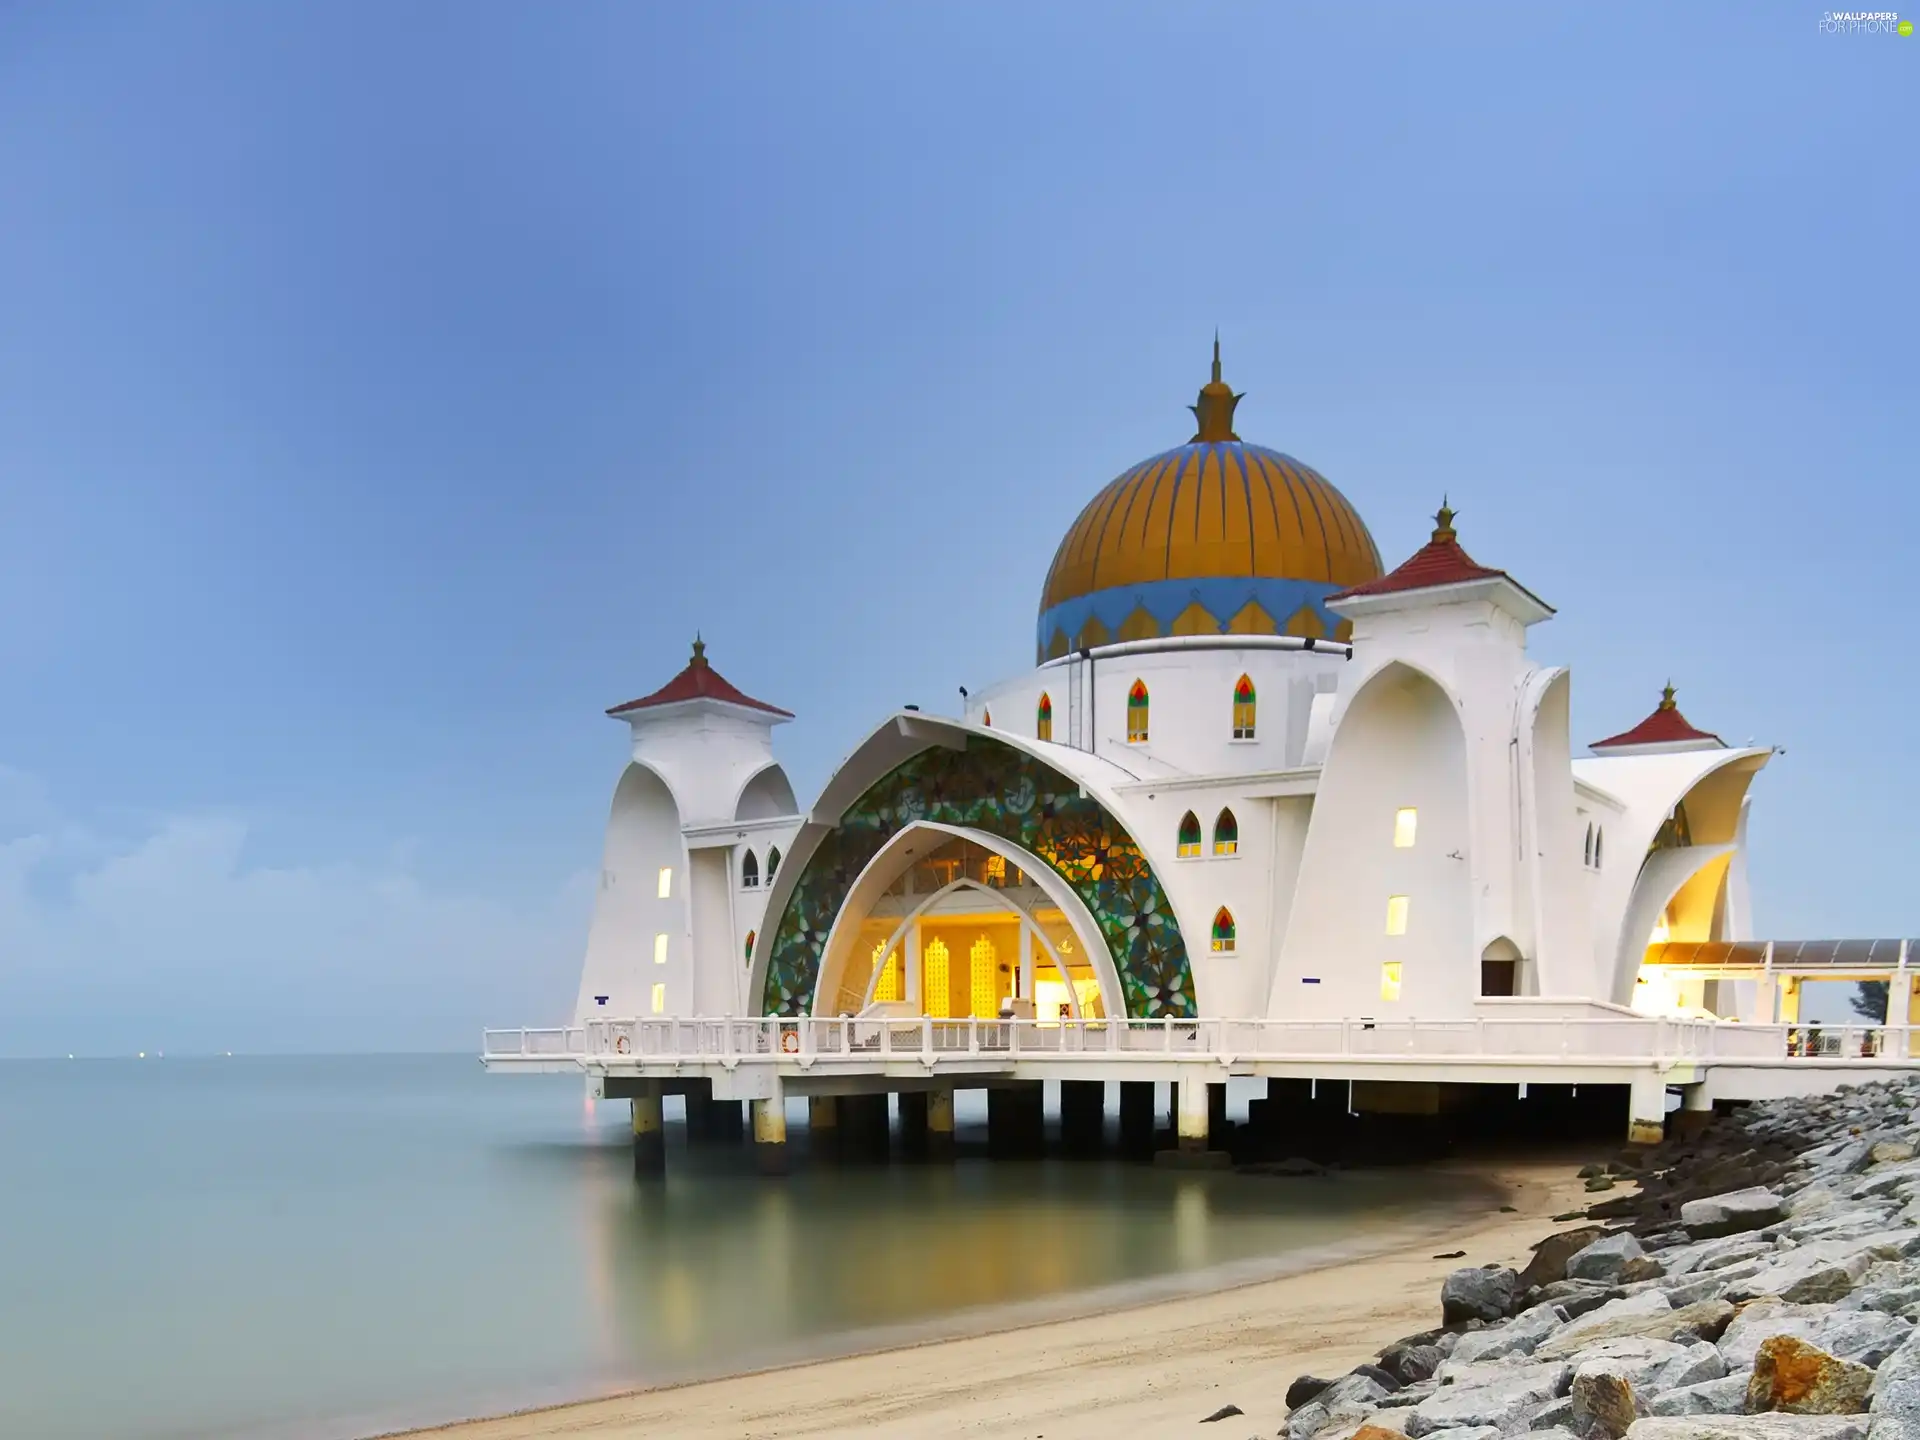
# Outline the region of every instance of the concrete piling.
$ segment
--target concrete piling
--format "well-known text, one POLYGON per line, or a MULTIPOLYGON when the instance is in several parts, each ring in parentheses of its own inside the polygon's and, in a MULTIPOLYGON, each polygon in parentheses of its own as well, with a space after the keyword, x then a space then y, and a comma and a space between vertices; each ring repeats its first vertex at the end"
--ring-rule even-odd
POLYGON ((662 1098, 658 1081, 642 1082, 641 1092, 630 1099, 634 1171, 636 1179, 651 1180, 663 1177, 665 1173, 665 1154, 662 1098))

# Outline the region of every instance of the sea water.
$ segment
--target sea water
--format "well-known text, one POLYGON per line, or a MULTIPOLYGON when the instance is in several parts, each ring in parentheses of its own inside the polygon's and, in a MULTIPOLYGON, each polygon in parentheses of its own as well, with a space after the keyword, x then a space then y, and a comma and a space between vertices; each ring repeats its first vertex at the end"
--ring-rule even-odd
POLYGON ((1380 1174, 1305 1180, 1175 1173, 1114 1161, 810 1167, 797 1124, 795 1175, 761 1180, 746 1147, 686 1151, 671 1126, 666 1180, 635 1184, 624 1104, 589 1102, 579 1076, 490 1077, 466 1056, 0 1062, 0 1436, 30 1440, 173 1440, 236 1436, 334 1440, 976 1327, 993 1317, 1041 1315, 1255 1271, 1404 1222, 1410 1187, 1441 1204, 1445 1188, 1380 1174))

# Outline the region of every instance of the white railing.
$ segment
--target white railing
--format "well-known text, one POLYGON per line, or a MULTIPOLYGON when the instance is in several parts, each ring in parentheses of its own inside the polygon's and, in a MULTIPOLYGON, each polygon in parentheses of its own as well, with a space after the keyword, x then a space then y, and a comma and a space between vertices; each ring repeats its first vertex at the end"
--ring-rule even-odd
POLYGON ((762 1017, 596 1020, 575 1028, 484 1031, 483 1060, 563 1060, 641 1063, 789 1061, 806 1067, 821 1061, 883 1065, 891 1061, 1082 1057, 1143 1063, 1174 1056, 1221 1062, 1367 1059, 1416 1061, 1531 1060, 1547 1063, 1770 1062, 1799 1058, 1877 1060, 1904 1059, 1908 1053, 1906 1027, 1747 1025, 1641 1017, 1502 1016, 1454 1020, 998 1020, 990 1019, 762 1017))

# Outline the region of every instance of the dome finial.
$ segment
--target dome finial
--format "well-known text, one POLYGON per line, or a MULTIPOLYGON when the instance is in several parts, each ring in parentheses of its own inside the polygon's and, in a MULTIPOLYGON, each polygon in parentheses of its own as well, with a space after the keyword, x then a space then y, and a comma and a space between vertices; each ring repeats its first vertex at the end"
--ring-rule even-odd
POLYGON ((1677 709, 1675 688, 1669 680, 1663 688, 1662 697, 1658 709, 1664 711, 1677 709))
POLYGON ((1454 540, 1458 537, 1453 523, 1458 514, 1450 506, 1448 498, 1444 493, 1442 505, 1434 517, 1436 526, 1432 534, 1432 540, 1437 542, 1454 540))
POLYGON ((694 667, 702 667, 706 666, 705 652, 706 648, 698 630, 692 646, 690 665, 694 667))
POLYGON ((1233 411, 1244 395, 1236 395, 1222 380, 1218 330, 1215 331, 1211 380, 1201 389, 1196 405, 1189 407, 1196 419, 1199 429, 1188 443, 1236 441, 1240 438, 1232 430, 1233 411))

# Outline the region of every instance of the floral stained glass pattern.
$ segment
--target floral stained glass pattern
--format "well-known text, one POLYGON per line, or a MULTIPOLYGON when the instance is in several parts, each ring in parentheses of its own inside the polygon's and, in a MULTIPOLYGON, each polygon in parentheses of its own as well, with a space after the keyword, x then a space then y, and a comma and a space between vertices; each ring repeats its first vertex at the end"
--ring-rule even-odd
POLYGON ((1036 710, 1036 738, 1042 741, 1052 742, 1053 709, 1049 693, 1042 692, 1036 710))
POLYGON ((1036 856, 1074 889, 1100 927, 1118 974, 1128 1017, 1185 1017, 1197 1014, 1186 946, 1164 891, 1138 846, 1116 819, 1066 775, 999 741, 973 734, 962 751, 933 747, 909 759, 871 786, 808 856, 773 936, 761 1007, 767 1014, 803 1015, 811 1002, 829 932, 858 874, 899 830, 921 821, 978 829, 1009 841, 1036 856))
POLYGON ((1187 811, 1180 822, 1177 833, 1177 857, 1182 858, 1196 858, 1202 853, 1202 832, 1200 823, 1197 817, 1192 811, 1187 811))
POLYGON ((1254 739, 1256 735, 1256 692, 1250 677, 1244 673, 1237 682, 1233 692, 1232 721, 1233 738, 1243 740, 1254 739))
POLYGON ((1127 702, 1127 739, 1129 743, 1145 743, 1149 737, 1150 699, 1148 690, 1143 680, 1136 679, 1129 690, 1127 702))

